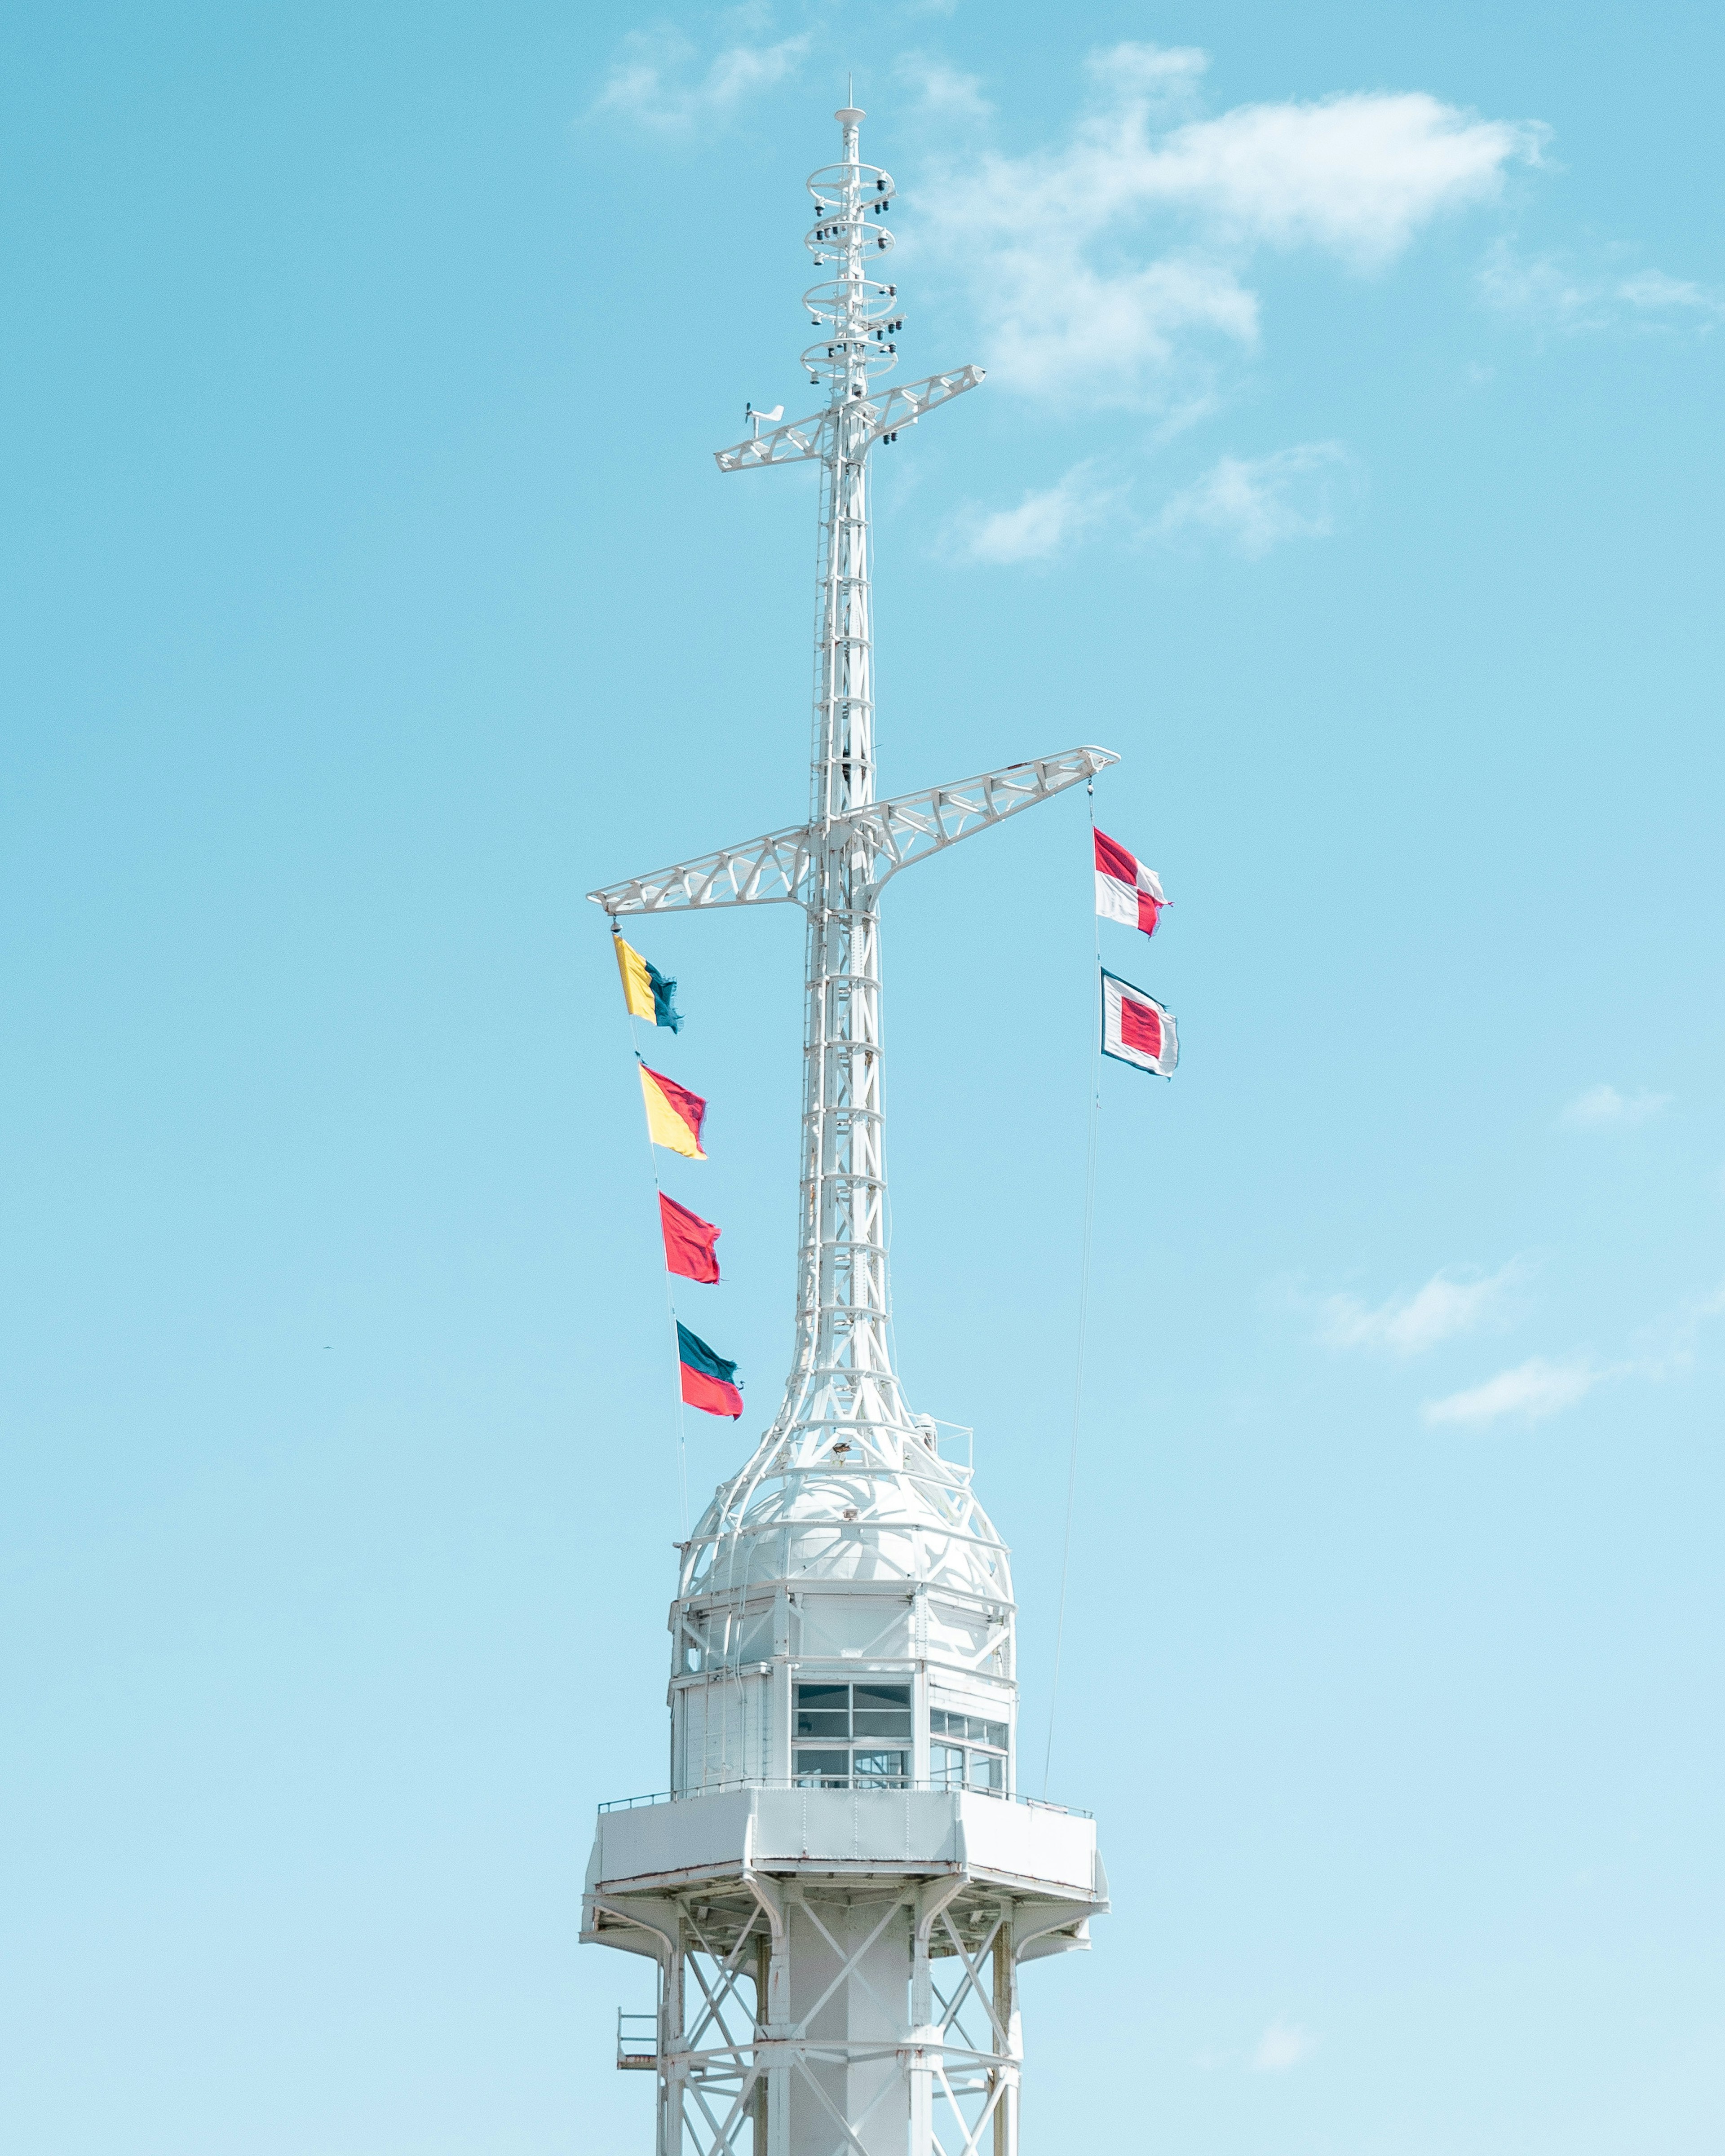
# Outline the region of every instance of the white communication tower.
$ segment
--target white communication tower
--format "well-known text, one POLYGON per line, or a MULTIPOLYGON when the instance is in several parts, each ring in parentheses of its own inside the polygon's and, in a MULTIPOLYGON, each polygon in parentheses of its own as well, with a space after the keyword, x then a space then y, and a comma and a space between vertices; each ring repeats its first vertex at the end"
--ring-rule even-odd
POLYGON ((1116 758, 1089 746, 884 802, 875 798, 867 474, 870 451, 983 379, 973 366, 882 392, 903 321, 896 285, 883 280, 891 177, 859 161, 860 110, 843 109, 841 161, 812 175, 811 254, 827 276, 804 295, 815 335, 803 361, 829 396, 819 413, 784 425, 752 413, 750 436, 716 457, 726 473, 810 459, 821 465, 819 620, 809 821, 591 894, 614 917, 775 901, 807 912, 803 1110, 796 1350, 782 1406, 744 1466, 719 1488, 682 1553, 671 1630, 670 1792, 601 1807, 584 1897, 583 1938, 653 1958, 659 1968, 656 2015, 619 2017, 618 2063, 656 2074, 658 2156, 1018 2156, 1021 2061, 1019 1970, 1029 1960, 1083 1947, 1107 1892, 1091 1816, 1019 1794, 1014 1608, 1007 1550, 973 1492, 971 1466, 939 1424, 909 1409, 893 1367, 889 1320, 881 1097, 880 893, 896 872, 1089 778, 1116 758))

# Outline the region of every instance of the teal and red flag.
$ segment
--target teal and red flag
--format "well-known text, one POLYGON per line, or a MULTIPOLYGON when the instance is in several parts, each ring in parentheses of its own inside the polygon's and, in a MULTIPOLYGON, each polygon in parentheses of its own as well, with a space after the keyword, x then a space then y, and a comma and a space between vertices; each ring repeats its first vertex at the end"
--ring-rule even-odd
POLYGON ((681 1396, 685 1403, 716 1415, 740 1418, 743 1411, 742 1394, 734 1378, 737 1364, 718 1355, 711 1347, 680 1322, 676 1322, 680 1371, 681 1396))

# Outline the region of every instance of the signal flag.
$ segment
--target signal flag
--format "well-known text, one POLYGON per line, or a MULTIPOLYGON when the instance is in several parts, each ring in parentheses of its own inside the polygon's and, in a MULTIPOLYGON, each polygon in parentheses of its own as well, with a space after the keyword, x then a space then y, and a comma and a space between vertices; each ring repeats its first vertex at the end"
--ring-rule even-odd
POLYGON ((740 1389, 735 1382, 736 1363, 716 1354, 711 1348, 678 1322, 676 1327, 678 1336, 681 1396, 685 1403, 716 1415, 740 1419, 744 1409, 740 1389))
POLYGON ((721 1230, 662 1192, 659 1195, 667 1268, 670 1272, 702 1283, 716 1284, 721 1278, 714 1247, 721 1230))
POLYGON ((1139 929, 1148 937, 1154 934, 1165 900, 1158 874, 1100 830, 1093 830, 1096 893, 1096 911, 1098 915, 1139 929))
POLYGON ((1173 1015, 1147 993, 1102 968, 1102 1053, 1158 1075, 1171 1076, 1178 1061, 1178 1036, 1173 1015))
POLYGON ((683 1020, 672 1003, 677 983, 661 975, 656 968, 629 945, 620 934, 614 932, 614 943, 629 1015, 650 1020, 656 1025, 680 1031, 683 1020))
POLYGON ((706 1159, 700 1138, 708 1102, 663 1074, 653 1070, 643 1062, 639 1068, 650 1141, 654 1144, 697 1160, 706 1159))

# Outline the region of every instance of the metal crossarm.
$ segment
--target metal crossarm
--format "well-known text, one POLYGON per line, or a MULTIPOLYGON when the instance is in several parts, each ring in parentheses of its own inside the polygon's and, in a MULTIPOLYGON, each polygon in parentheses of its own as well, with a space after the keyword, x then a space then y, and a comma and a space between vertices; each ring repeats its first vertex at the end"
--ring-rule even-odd
POLYGON ((588 894, 589 900, 614 916, 768 902, 806 902, 815 866, 808 826, 786 829, 588 894))
POLYGON ((856 844, 868 855, 864 880, 875 890, 897 870, 1059 793, 1118 760, 1111 752, 1087 746, 863 807, 833 821, 821 832, 809 825, 782 830, 588 894, 591 901, 614 916, 773 902, 812 903, 817 894, 821 853, 856 844))
MULTIPOLYGON (((911 383, 896 386, 860 405, 860 415, 866 427, 863 446, 879 441, 983 382, 987 370, 970 363, 911 383)), ((821 458, 827 453, 822 433, 832 416, 829 410, 806 418, 784 423, 713 454, 721 472, 728 473, 821 458)))
POLYGON ((785 423, 713 454, 721 472, 732 472, 819 458, 824 454, 823 434, 831 414, 827 411, 806 418, 785 423))
POLYGON ((978 385, 986 378, 986 369, 970 364, 911 383, 895 386, 874 403, 868 439, 872 443, 897 431, 901 426, 916 424, 921 417, 978 385))
POLYGON ((876 888, 897 870, 1057 794, 1119 760, 1112 752, 1088 745, 1052 757, 1012 765, 958 783, 895 798, 860 812, 850 820, 871 846, 878 861, 872 880, 876 888))

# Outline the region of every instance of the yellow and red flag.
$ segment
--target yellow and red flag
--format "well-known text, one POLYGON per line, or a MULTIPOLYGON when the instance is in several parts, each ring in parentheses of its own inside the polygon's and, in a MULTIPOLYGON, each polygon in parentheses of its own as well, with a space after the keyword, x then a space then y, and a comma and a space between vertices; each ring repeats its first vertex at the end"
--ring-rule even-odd
POLYGON ((701 1145, 701 1129, 707 1107, 706 1101, 665 1075, 653 1070, 643 1062, 639 1065, 650 1142, 691 1158, 703 1160, 707 1158, 701 1145))

